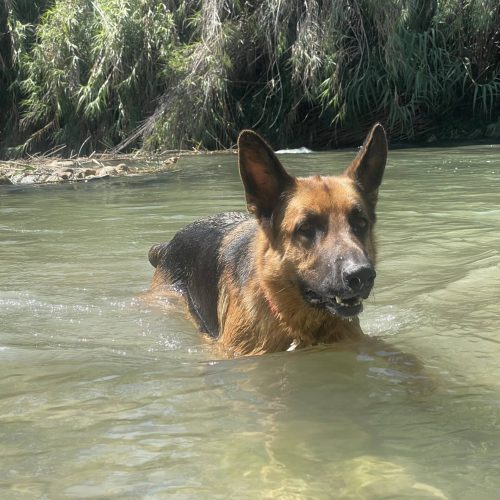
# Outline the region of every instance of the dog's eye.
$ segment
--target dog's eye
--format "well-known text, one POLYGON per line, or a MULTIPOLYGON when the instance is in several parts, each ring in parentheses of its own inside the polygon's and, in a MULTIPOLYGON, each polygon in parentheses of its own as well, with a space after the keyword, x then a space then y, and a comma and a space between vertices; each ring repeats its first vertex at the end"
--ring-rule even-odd
POLYGON ((316 234, 316 229, 315 225, 309 222, 306 221, 301 223, 296 227, 296 234, 307 239, 313 239, 316 234))
POLYGON ((368 226, 368 222, 366 219, 362 218, 358 218, 355 223, 358 228, 362 229, 366 229, 368 226))
POLYGON ((363 234, 368 229, 369 223, 367 219, 363 217, 362 217, 357 216, 352 222, 353 228, 355 232, 359 234, 363 234))

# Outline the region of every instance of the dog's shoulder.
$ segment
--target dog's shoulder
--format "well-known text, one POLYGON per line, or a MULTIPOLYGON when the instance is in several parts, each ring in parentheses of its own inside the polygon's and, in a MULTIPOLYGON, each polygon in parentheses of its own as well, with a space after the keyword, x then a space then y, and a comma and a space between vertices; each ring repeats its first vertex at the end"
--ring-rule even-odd
POLYGON ((253 247, 257 230, 258 224, 255 218, 244 213, 244 218, 227 233, 223 239, 219 252, 219 260, 221 267, 228 270, 231 274, 232 278, 242 288, 251 276, 255 262, 254 257, 255 253, 253 247))

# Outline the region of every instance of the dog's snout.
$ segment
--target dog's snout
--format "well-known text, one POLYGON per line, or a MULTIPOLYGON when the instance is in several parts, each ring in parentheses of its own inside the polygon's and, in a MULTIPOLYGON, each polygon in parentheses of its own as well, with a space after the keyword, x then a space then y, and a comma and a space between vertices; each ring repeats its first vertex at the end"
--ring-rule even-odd
POLYGON ((343 280, 347 287, 353 292, 358 293, 364 291, 369 292, 373 286, 376 275, 376 273, 372 266, 368 265, 363 266, 359 266, 346 269, 343 273, 343 280))

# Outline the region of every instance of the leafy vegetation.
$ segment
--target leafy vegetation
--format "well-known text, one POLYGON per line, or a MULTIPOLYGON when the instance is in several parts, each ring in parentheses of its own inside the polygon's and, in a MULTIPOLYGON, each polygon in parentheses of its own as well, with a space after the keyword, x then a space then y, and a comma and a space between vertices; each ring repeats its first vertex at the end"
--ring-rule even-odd
POLYGON ((1 137, 4 150, 11 155, 65 146, 65 154, 115 148, 173 149, 198 147, 215 148, 232 146, 241 127, 256 128, 278 145, 306 144, 317 148, 358 143, 373 120, 382 120, 395 140, 500 133, 500 5, 497 0, 310 0, 299 2, 280 0, 8 0, 1 3, 0 22, 0 85, 1 137))

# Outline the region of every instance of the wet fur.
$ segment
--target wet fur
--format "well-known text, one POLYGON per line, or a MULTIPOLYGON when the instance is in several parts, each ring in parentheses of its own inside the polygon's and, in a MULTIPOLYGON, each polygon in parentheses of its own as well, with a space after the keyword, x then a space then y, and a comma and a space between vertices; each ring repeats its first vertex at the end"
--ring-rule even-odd
POLYGON ((156 268, 152 284, 152 290, 173 289, 184 297, 190 313, 201 331, 212 337, 231 355, 261 354, 344 340, 355 341, 363 336, 357 317, 344 317, 305 301, 301 283, 327 283, 331 287, 344 287, 342 261, 375 263, 376 253, 374 234, 375 212, 378 190, 384 170, 387 148, 384 130, 378 123, 372 129, 359 153, 342 175, 294 178, 286 172, 270 148, 258 135, 250 131, 243 131, 239 140, 239 155, 240 171, 250 214, 226 213, 199 220, 180 230, 169 242, 153 246, 149 254, 150 263, 156 268), (314 238, 305 237, 309 222, 305 221, 306 233, 302 231, 301 220, 313 216, 314 238), (362 217, 362 224, 352 220, 356 217, 362 217), (363 225, 363 232, 358 231, 356 224, 363 225))

